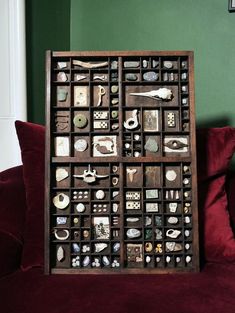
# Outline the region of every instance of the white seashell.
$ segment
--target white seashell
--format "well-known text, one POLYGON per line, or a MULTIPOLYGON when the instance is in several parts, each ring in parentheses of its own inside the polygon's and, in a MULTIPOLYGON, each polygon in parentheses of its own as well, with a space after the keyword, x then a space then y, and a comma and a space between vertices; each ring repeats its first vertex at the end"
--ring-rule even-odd
POLYGON ((113 203, 112 210, 115 214, 118 210, 118 204, 117 203, 113 203))
POLYGON ((188 250, 190 249, 190 244, 188 243, 185 244, 185 249, 188 250))
POLYGON ((173 170, 168 170, 166 173, 166 177, 168 181, 175 181, 175 180, 177 176, 176 172, 173 170))
POLYGON ((77 212, 80 213, 84 212, 85 210, 85 205, 82 203, 78 203, 76 207, 77 212))
POLYGON ((139 140, 140 139, 140 135, 139 134, 135 134, 134 136, 134 140, 139 140))
POLYGON ((59 246, 58 250, 57 251, 57 259, 60 263, 61 262, 64 260, 65 256, 64 249, 63 250, 62 246, 59 246))
POLYGON ((53 198, 53 204, 59 209, 65 209, 68 205, 70 201, 69 197, 65 194, 63 193, 61 193, 59 194, 53 198))
POLYGON ((79 139, 74 143, 74 147, 76 151, 81 152, 85 151, 86 150, 88 145, 86 140, 84 139, 79 139))
POLYGON ((176 263, 178 263, 182 260, 181 259, 180 257, 176 257, 176 263))
POLYGON ((146 256, 145 261, 147 262, 145 263, 150 263, 151 261, 151 257, 150 256, 146 256))
POLYGON ((171 213, 175 213, 177 209, 178 205, 177 203, 169 203, 169 208, 171 213))
POLYGON ((146 216, 145 219, 145 226, 148 226, 152 224, 152 219, 148 216, 146 216))
POLYGON ((174 239, 178 237, 181 233, 179 230, 172 229, 168 229, 170 230, 167 230, 166 235, 167 237, 174 238, 174 239))
POLYGON ((168 223, 173 224, 177 224, 178 223, 178 219, 179 218, 175 217, 172 216, 168 218, 168 223))
POLYGON ((188 224, 192 221, 191 220, 189 216, 185 216, 184 220, 186 224, 188 224))
POLYGON ((105 198, 105 192, 102 190, 98 190, 95 195, 97 196, 95 197, 99 200, 101 200, 105 198))
POLYGON ((98 253, 102 251, 109 246, 107 245, 109 244, 103 243, 95 243, 95 252, 98 253))
POLYGON ((110 265, 110 262, 107 256, 103 256, 102 259, 103 264, 106 266, 110 265))
POLYGON ((59 182, 63 180, 69 176, 69 174, 67 170, 63 168, 57 168, 56 171, 56 181, 59 182))
POLYGON ((163 64, 164 67, 168 69, 174 68, 173 67, 173 63, 170 61, 164 61, 163 64))
POLYGON ((119 191, 114 191, 112 194, 113 199, 114 198, 119 195, 119 191))
POLYGON ((131 218, 133 217, 129 217, 125 219, 127 220, 125 221, 133 223, 136 222, 140 221, 139 220, 139 218, 134 218, 136 217, 131 218))
POLYGON ((166 262, 169 263, 170 263, 171 259, 171 257, 169 256, 166 257, 166 262))
POLYGON ((185 230, 185 232, 184 232, 186 237, 189 237, 190 235, 190 231, 189 230, 185 230))
POLYGON ((182 245, 180 243, 172 242, 166 242, 165 247, 166 245, 166 251, 169 252, 174 252, 181 251, 182 249, 182 245))
POLYGON ((187 262, 185 263, 190 263, 192 259, 191 256, 186 256, 185 261, 187 262))
POLYGON ((114 253, 119 251, 120 247, 120 243, 118 242, 116 242, 113 246, 113 251, 114 253))
POLYGON ((128 229, 127 232, 127 234, 126 232, 128 238, 136 238, 140 236, 141 234, 140 230, 132 228, 130 229, 128 229))
POLYGON ((85 79, 86 77, 86 76, 78 74, 76 74, 75 77, 75 81, 79 81, 85 79))
POLYGON ((82 264, 84 267, 88 266, 90 262, 90 257, 88 256, 86 256, 83 261, 82 264))
POLYGON ((161 258, 160 257, 156 257, 156 261, 158 264, 161 260, 161 258))

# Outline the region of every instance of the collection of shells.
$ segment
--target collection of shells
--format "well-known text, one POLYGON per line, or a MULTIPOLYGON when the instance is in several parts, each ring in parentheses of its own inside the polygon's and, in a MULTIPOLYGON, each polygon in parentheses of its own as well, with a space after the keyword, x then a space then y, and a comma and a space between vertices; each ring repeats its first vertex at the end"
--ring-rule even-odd
POLYGON ((88 162, 82 167, 76 166, 68 161, 57 163, 54 172, 55 188, 51 200, 53 209, 52 236, 55 267, 62 268, 87 269, 108 268, 116 269, 125 268, 134 268, 179 267, 192 266, 193 234, 191 179, 191 161, 174 161, 168 164, 155 165, 152 160, 146 165, 140 160, 136 167, 139 158, 159 155, 188 156, 190 151, 189 133, 183 133, 189 131, 188 100, 188 64, 186 59, 162 58, 143 57, 131 59, 125 59, 121 62, 123 83, 129 86, 139 87, 128 92, 128 98, 138 102, 153 101, 154 105, 150 107, 126 108, 119 110, 119 100, 127 96, 122 94, 126 89, 120 90, 119 77, 120 73, 118 57, 100 61, 71 58, 69 62, 63 60, 56 63, 55 85, 58 84, 55 91, 58 109, 54 115, 55 136, 54 145, 54 157, 88 156, 88 162), (184 96, 179 99, 182 110, 171 106, 160 111, 158 105, 170 104, 181 92, 184 96), (119 163, 118 157, 135 157, 133 162, 119 163), (102 169, 90 159, 93 157, 103 159, 102 169), (106 157, 116 157, 115 161, 104 162, 106 157), (176 92, 171 83, 175 86, 179 82, 180 90, 176 92), (73 82, 73 92, 66 87, 73 82), (122 152, 118 149, 122 139, 122 152))

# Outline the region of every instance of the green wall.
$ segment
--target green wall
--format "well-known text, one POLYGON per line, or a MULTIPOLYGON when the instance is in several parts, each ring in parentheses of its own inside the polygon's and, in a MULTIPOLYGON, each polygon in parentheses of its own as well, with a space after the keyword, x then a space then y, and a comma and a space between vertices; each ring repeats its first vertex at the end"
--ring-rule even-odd
POLYGON ((27 58, 27 94, 28 120, 37 123, 44 124, 45 120, 45 50, 70 50, 70 0, 26 0, 26 26, 27 58))
POLYGON ((196 99, 197 126, 221 126, 228 125, 235 126, 235 42, 234 38, 235 14, 228 12, 228 0, 222 0, 117 0, 71 0, 70 50, 194 50, 195 56, 195 77, 196 99))

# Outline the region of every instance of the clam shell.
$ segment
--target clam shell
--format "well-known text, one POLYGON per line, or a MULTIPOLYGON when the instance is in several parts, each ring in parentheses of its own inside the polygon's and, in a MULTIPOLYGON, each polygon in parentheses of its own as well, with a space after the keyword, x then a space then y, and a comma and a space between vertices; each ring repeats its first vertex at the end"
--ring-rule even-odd
POLYGON ((79 139, 74 143, 74 147, 76 151, 81 152, 85 151, 86 150, 88 145, 86 140, 84 139, 79 139))

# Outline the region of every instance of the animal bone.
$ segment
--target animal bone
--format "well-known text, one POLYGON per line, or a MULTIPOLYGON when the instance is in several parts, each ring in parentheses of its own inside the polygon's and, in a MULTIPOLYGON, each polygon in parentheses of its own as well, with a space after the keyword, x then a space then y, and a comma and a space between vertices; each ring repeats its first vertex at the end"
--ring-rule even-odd
POLYGON ((102 96, 105 95, 106 91, 105 93, 105 88, 103 86, 99 85, 98 86, 99 89, 98 94, 98 101, 97 106, 100 106, 102 101, 102 96))
POLYGON ((171 90, 166 88, 160 88, 157 90, 153 90, 148 92, 138 93, 130 93, 131 96, 139 96, 148 97, 152 99, 159 100, 171 100, 173 95, 171 90))
POLYGON ((127 168, 127 174, 129 178, 130 182, 133 182, 135 172, 136 173, 137 173, 137 169, 133 169, 127 168))
POLYGON ((137 114, 138 114, 138 110, 134 109, 136 110, 133 110, 132 115, 133 116, 125 121, 124 122, 124 127, 127 129, 132 130, 138 127, 138 123, 139 125, 137 114))
POLYGON ((73 177, 81 179, 83 179, 84 182, 88 183, 92 183, 96 181, 96 177, 98 179, 103 179, 109 177, 109 175, 98 175, 96 174, 96 170, 92 170, 91 167, 90 163, 88 166, 88 170, 84 170, 83 174, 79 175, 73 175, 73 177))
POLYGON ((77 60, 73 60, 73 65, 77 65, 85 68, 96 68, 103 67, 108 65, 108 62, 94 63, 85 62, 77 60))

